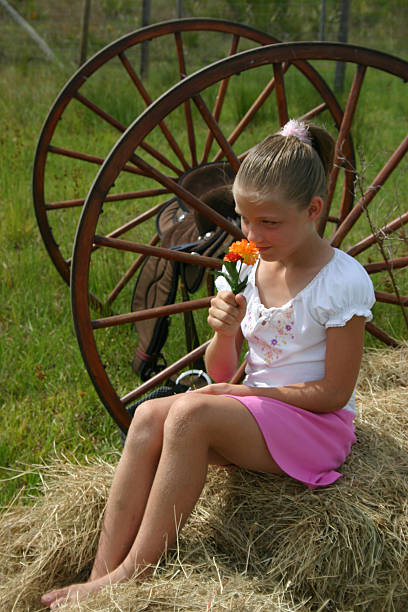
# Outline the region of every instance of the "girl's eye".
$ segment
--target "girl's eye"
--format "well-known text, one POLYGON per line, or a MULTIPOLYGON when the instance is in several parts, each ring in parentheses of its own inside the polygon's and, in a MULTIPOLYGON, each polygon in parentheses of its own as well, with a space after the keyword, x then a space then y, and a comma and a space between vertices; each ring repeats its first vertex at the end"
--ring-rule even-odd
POLYGON ((278 223, 279 222, 268 220, 264 220, 263 223, 267 225, 277 225, 278 223))

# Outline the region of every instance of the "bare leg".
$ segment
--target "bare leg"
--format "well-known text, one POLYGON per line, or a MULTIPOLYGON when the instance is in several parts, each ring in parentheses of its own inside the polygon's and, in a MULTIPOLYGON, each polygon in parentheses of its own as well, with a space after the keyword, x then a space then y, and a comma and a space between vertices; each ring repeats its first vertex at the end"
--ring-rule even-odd
MULTIPOLYGON (((117 568, 127 555, 133 543, 140 525, 160 457, 162 447, 164 422, 175 396, 170 396, 143 403, 138 407, 130 426, 122 456, 116 469, 105 512, 103 525, 93 566, 88 582, 96 583, 117 568)), ((46 593, 42 598, 42 602, 46 605, 52 604, 59 590, 46 593)), ((86 585, 76 585, 79 597, 87 592, 86 585)))
MULTIPOLYGON (((178 524, 183 525, 194 506, 204 485, 208 464, 215 461, 221 463, 234 463, 250 469, 275 473, 282 473, 269 454, 261 433, 254 419, 243 405, 233 398, 195 394, 179 396, 174 400, 165 421, 162 451, 141 523, 133 543, 126 557, 115 570, 84 585, 74 585, 49 594, 55 605, 67 597, 72 600, 79 599, 109 583, 116 583, 130 578, 135 571, 142 572, 151 564, 156 563, 167 543, 171 547, 176 541, 178 524)), ((50 601, 43 598, 43 603, 50 605, 50 601)))
POLYGON ((169 410, 174 400, 174 395, 144 403, 137 408, 128 433, 126 443, 120 460, 116 469, 106 508, 102 530, 95 559, 89 581, 93 581, 104 576, 115 569, 125 558, 133 543, 141 523, 152 484, 160 457, 163 439, 163 426, 169 410))

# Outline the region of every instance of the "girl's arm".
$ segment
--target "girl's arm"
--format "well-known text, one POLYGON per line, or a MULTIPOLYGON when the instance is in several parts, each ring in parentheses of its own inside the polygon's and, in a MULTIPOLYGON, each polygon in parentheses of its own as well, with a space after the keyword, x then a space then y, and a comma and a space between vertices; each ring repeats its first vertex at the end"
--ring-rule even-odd
POLYGON ((365 318, 354 316, 345 326, 329 328, 327 332, 325 367, 325 377, 320 380, 272 388, 256 387, 249 387, 245 385, 230 385, 225 383, 202 388, 198 391, 217 394, 254 395, 270 397, 312 412, 321 413, 331 412, 343 408, 347 403, 352 393, 356 383, 360 367, 363 350, 365 318))
POLYGON ((211 378, 216 381, 225 381, 231 378, 237 369, 240 355, 243 343, 243 339, 240 324, 245 314, 246 306, 245 298, 239 294, 236 297, 231 291, 220 291, 211 301, 208 318, 208 323, 215 333, 206 351, 205 358, 206 369, 211 378))

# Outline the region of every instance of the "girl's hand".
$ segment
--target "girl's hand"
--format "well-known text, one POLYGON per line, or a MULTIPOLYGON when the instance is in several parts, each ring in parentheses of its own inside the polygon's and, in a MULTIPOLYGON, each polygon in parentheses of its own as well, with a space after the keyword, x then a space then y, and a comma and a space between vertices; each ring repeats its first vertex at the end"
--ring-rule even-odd
POLYGON ((240 396, 251 395, 254 393, 249 389, 251 388, 241 384, 219 383, 211 384, 189 392, 190 393, 202 393, 212 395, 235 395, 240 396))
POLYGON ((208 322, 213 331, 225 336, 236 336, 242 321, 245 315, 246 307, 246 300, 242 294, 235 295, 230 291, 220 291, 211 301, 208 317, 208 322))

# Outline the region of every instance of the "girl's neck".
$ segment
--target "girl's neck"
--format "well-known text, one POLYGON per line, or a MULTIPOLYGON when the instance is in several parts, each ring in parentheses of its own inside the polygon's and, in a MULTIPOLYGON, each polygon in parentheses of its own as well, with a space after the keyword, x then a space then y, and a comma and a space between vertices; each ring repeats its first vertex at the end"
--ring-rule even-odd
POLYGON ((260 260, 256 274, 256 282, 260 299, 265 307, 280 307, 287 303, 303 290, 332 258, 334 254, 334 250, 328 242, 319 238, 314 245, 309 242, 307 250, 300 250, 284 261, 268 261, 260 260))
POLYGON ((299 245, 297 249, 290 253, 289 253, 287 257, 281 260, 277 260, 275 263, 288 270, 299 270, 319 268, 323 267, 331 258, 334 252, 333 248, 326 239, 322 238, 315 231, 303 244, 299 245))

